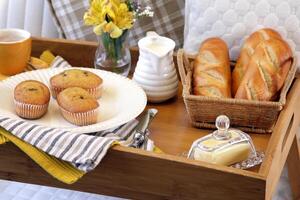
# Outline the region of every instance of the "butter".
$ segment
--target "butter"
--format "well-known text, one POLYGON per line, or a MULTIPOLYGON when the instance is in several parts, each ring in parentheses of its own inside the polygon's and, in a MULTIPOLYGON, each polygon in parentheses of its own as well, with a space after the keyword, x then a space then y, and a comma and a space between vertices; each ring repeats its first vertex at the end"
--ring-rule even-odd
POLYGON ((226 166, 246 160, 249 156, 251 151, 251 146, 247 143, 243 143, 245 144, 240 144, 232 146, 229 148, 224 149, 212 152, 204 152, 197 148, 195 149, 194 154, 194 159, 197 160, 203 161, 215 164, 226 165, 226 166))

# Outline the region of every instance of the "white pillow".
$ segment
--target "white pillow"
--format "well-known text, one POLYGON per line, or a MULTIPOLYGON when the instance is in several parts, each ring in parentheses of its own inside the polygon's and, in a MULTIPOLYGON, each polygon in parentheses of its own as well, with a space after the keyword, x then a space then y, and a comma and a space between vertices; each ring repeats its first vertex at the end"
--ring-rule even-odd
POLYGON ((248 35, 258 29, 265 27, 270 27, 280 32, 295 52, 299 61, 300 55, 300 0, 186 0, 185 15, 184 48, 188 53, 194 54, 198 52, 198 49, 202 41, 210 37, 216 36, 220 37, 226 41, 230 49, 230 56, 232 60, 236 60, 241 46, 248 35))

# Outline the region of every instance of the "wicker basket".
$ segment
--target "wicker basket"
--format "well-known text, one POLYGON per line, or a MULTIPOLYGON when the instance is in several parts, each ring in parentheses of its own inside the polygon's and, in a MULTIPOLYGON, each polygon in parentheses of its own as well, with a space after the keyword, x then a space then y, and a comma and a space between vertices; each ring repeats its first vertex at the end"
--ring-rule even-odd
POLYGON ((227 115, 231 121, 231 125, 247 132, 264 133, 272 133, 272 128, 277 119, 279 113, 283 108, 286 102, 286 96, 295 76, 296 69, 296 59, 293 60, 292 66, 282 89, 280 93, 279 100, 275 102, 273 101, 260 101, 226 98, 221 99, 212 97, 198 96, 192 94, 192 76, 193 58, 189 59, 181 48, 178 52, 177 57, 178 67, 183 87, 183 97, 187 111, 194 126, 204 128, 215 128, 214 122, 217 116, 223 114, 227 115))

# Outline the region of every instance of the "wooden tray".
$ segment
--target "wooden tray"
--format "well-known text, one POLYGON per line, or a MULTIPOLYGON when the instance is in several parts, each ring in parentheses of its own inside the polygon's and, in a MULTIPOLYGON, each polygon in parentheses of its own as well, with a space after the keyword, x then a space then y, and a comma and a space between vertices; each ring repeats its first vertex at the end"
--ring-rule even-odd
MULTIPOLYGON (((269 135, 253 134, 251 135, 258 150, 265 152, 266 156, 262 165, 250 170, 241 170, 187 159, 181 156, 189 150, 190 146, 194 140, 208 133, 210 131, 193 128, 190 124, 181 95, 183 91, 180 89, 178 97, 162 104, 149 104, 148 107, 158 108, 159 113, 151 125, 151 137, 155 142, 166 154, 158 154, 137 149, 116 146, 109 150, 108 154, 97 168, 73 185, 66 185, 52 178, 22 152, 10 143, 0 146, 0 178, 4 179, 63 188, 135 199, 265 199, 271 199, 287 157, 290 164, 291 183, 296 195, 300 195, 299 190, 300 186, 298 180, 294 177, 300 177, 300 164, 298 146, 295 136, 299 123, 300 112, 299 108, 300 104, 300 79, 296 78, 288 95, 286 107, 281 112, 276 123, 273 134, 269 135)), ((76 42, 61 40, 54 40, 34 38, 33 43, 33 55, 38 56, 44 49, 49 49, 56 54, 60 55, 74 65, 89 67, 93 66, 93 59, 97 44, 88 42, 76 42)), ((132 59, 135 64, 138 54, 137 49, 132 49, 132 59)))

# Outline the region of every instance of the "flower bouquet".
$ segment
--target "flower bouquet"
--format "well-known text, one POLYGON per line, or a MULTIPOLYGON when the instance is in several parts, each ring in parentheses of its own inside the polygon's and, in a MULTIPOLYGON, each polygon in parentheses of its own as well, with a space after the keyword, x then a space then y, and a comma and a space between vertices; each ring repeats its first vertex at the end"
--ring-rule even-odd
POLYGON ((115 72, 122 75, 127 76, 129 72, 131 64, 131 60, 129 48, 127 42, 128 30, 132 28, 135 21, 141 17, 145 16, 152 17, 153 13, 151 7, 147 6, 143 8, 137 1, 129 0, 90 0, 90 7, 84 15, 84 20, 85 24, 93 26, 93 30, 95 34, 99 36, 99 46, 97 50, 94 63, 96 68, 102 69, 115 72))

